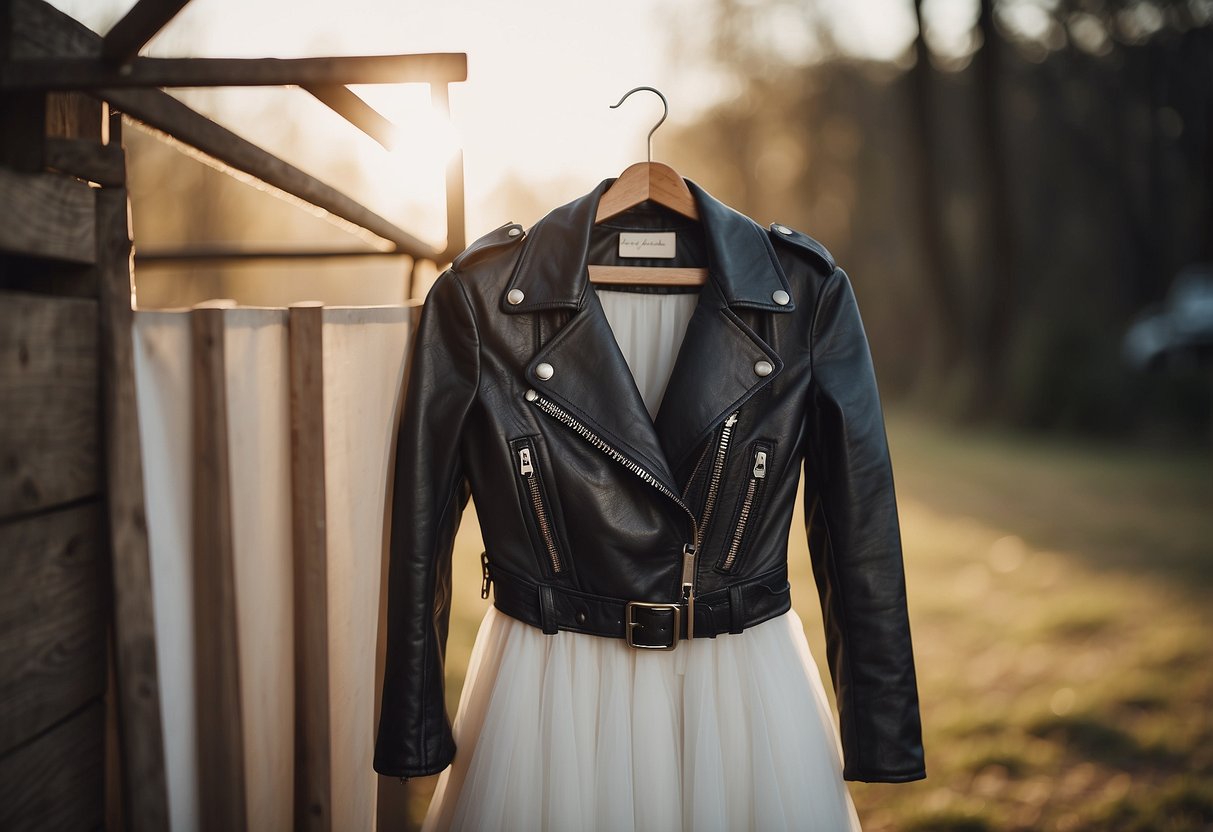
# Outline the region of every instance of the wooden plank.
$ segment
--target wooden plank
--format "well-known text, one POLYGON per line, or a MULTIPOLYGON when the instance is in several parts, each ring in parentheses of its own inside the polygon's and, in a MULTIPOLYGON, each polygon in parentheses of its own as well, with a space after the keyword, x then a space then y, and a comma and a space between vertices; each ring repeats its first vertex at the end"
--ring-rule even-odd
POLYGON ((97 301, 89 299, 67 298, 0 291, 0 422, 4 427, 0 434, 0 519, 95 495, 99 492, 97 301))
POLYGON ((106 59, 120 63, 128 62, 136 56, 141 48, 164 27, 190 0, 139 0, 127 12, 104 36, 101 51, 106 59))
MULTIPOLYGON (((436 262, 451 262, 466 246, 464 164, 462 148, 456 148, 448 160, 445 175, 446 201, 446 220, 447 230, 445 248, 436 262)), ((449 89, 446 85, 433 85, 431 89, 431 104, 449 120, 450 116, 449 89)))
POLYGON ((23 90, 178 87, 382 84, 417 83, 445 84, 467 81, 466 53, 416 53, 410 54, 292 58, 160 58, 140 57, 120 66, 101 58, 81 57, 40 57, 20 58, 0 64, 0 89, 23 90))
POLYGON ((205 832, 241 832, 247 828, 243 726, 241 702, 229 451, 226 394, 223 309, 199 305, 191 312, 193 400, 193 437, 194 457, 193 522, 195 630, 200 827, 205 832))
POLYGON ((105 105, 94 97, 78 92, 69 91, 47 93, 45 135, 48 137, 82 139, 99 146, 105 139, 105 105))
POLYGON ((0 34, 7 28, 7 43, 0 46, 0 52, 7 48, 7 58, 14 59, 65 56, 100 56, 101 37, 81 23, 43 0, 8 0, 0 5, 0 13, 7 16, 6 27, 0 27, 0 34))
POLYGON ((135 253, 135 266, 156 264, 210 262, 244 262, 258 260, 313 259, 317 260, 368 257, 408 257, 404 253, 397 251, 384 251, 337 248, 321 250, 297 249, 251 249, 221 245, 198 245, 183 248, 167 250, 140 250, 135 253))
POLYGON ((100 829, 104 819, 104 715, 101 701, 95 701, 38 738, 0 759, 0 828, 10 832, 41 831, 51 829, 100 829))
POLYGON ((308 85, 304 89, 339 115, 377 141, 381 146, 390 151, 399 145, 398 130, 395 125, 347 87, 341 84, 308 85))
POLYGON ((98 192, 98 272, 100 307, 100 333, 109 544, 112 576, 112 610, 125 791, 124 809, 128 828, 137 832, 168 828, 168 804, 150 559, 134 369, 130 212, 126 189, 108 188, 98 192))
POLYGON ((126 180, 125 155, 121 148, 115 144, 105 145, 90 140, 48 137, 45 143, 45 165, 58 171, 108 187, 122 188, 126 180))
POLYGON ((328 583, 324 441, 323 304, 292 304, 289 313, 293 549, 295 553, 295 616, 296 718, 295 807, 296 829, 331 830, 332 808, 328 614, 328 583))
POLYGON ((0 526, 0 564, 5 576, 0 585, 0 740, 0 756, 47 729, 105 691, 105 581, 100 502, 93 501, 0 526))
POLYGON ((94 215, 95 211, 93 189, 74 178, 55 173, 22 173, 0 168, 0 251, 30 256, 43 257, 88 264, 93 263, 95 258, 94 215))

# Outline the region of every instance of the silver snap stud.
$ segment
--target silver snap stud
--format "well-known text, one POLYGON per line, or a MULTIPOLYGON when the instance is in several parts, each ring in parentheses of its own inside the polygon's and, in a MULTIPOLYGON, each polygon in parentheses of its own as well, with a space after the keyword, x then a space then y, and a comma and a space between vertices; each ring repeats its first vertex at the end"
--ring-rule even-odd
POLYGON ((786 305, 790 302, 790 297, 789 293, 781 289, 773 292, 772 298, 776 304, 782 305, 786 305))
POLYGON ((533 388, 527 390, 524 394, 524 398, 529 402, 534 401, 538 396, 537 392, 533 388))
POLYGON ((575 616, 578 623, 584 624, 587 619, 587 614, 583 611, 578 611, 575 616))
POLYGON ((549 363, 544 362, 539 364, 535 369, 535 373, 537 377, 543 380, 547 380, 551 378, 554 372, 553 366, 549 363))
POLYGON ((777 232, 784 235, 790 235, 793 233, 791 229, 783 225, 776 224, 774 227, 777 232))
POLYGON ((508 236, 513 237, 519 236, 523 231, 517 227, 513 227, 508 230, 508 236))
POLYGON ((516 305, 522 302, 525 296, 524 291, 517 289, 513 289, 508 292, 507 297, 508 302, 513 305, 516 305))
POLYGON ((773 371, 774 367, 769 361, 761 360, 754 364, 754 372, 759 376, 767 376, 773 371))

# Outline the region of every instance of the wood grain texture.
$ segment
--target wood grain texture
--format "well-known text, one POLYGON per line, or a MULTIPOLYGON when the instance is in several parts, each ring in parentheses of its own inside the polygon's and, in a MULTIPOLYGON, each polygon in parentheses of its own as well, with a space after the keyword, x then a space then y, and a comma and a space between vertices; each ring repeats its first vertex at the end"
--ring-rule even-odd
POLYGON ((101 189, 98 194, 98 269, 104 438, 109 541, 111 563, 116 682, 120 703, 126 826, 135 832, 164 829, 168 827, 168 803, 149 545, 134 368, 130 212, 126 189, 101 189))
POLYGON ((94 198, 93 189, 83 182, 59 173, 19 173, 0 167, 0 250, 13 254, 50 258, 79 263, 93 263, 95 258, 94 198))
POLYGON ((331 830, 332 807, 328 613, 328 578, 326 522, 323 350, 323 305, 293 305, 289 311, 292 508, 293 537, 295 556, 295 672, 296 676, 295 787, 295 827, 300 830, 331 830))
POLYGON ((592 264, 586 267, 591 283, 607 285, 640 283, 650 285, 701 285, 707 280, 707 269, 700 267, 659 267, 613 266, 592 264))
POLYGON ((109 187, 124 187, 126 177, 125 156, 121 148, 115 145, 102 145, 88 140, 56 137, 48 137, 46 141, 45 160, 47 165, 61 172, 109 187))
POLYGON ((45 130, 46 138, 62 138, 77 139, 101 148, 108 132, 105 116, 106 106, 93 97, 76 91, 47 92, 45 130))
POLYGON ((0 585, 0 742, 0 756, 42 732, 104 692, 106 659, 104 546, 101 502, 92 502, 0 525, 0 566, 5 576, 0 585))
POLYGON ((99 492, 98 379, 98 303, 94 300, 0 291, 0 449, 0 518, 36 510, 95 495, 99 492))
POLYGON ((692 219, 699 219, 698 207, 687 185, 680 175, 666 164, 655 162, 642 162, 631 165, 623 172, 601 197, 597 208, 595 222, 600 222, 637 205, 646 200, 652 200, 674 211, 692 219))
POLYGON ((104 710, 100 701, 95 701, 38 738, 0 759, 0 828, 9 832, 42 832, 46 830, 81 830, 101 828, 104 817, 104 710))
POLYGON ((247 828, 243 726, 241 702, 228 429, 225 384, 224 316, 222 308, 195 308, 191 313, 192 344, 194 481, 193 496, 193 533, 195 622, 200 828, 206 832, 241 832, 247 828))

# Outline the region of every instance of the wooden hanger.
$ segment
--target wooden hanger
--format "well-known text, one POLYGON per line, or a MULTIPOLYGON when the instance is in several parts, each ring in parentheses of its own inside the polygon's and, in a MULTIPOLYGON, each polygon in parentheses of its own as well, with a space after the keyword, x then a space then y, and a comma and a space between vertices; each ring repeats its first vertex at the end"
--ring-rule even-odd
MULTIPOLYGON (((632 94, 641 90, 652 91, 660 97, 665 109, 662 117, 650 131, 648 137, 648 161, 630 165, 601 197, 595 219, 598 223, 647 201, 652 201, 690 219, 699 220, 699 212, 693 196, 682 177, 670 166, 652 161, 652 135, 668 116, 668 103, 661 92, 652 87, 644 86, 629 90, 613 108, 617 108, 632 94)), ((707 268, 592 265, 587 266, 590 282, 598 284, 701 285, 707 280, 707 268)))

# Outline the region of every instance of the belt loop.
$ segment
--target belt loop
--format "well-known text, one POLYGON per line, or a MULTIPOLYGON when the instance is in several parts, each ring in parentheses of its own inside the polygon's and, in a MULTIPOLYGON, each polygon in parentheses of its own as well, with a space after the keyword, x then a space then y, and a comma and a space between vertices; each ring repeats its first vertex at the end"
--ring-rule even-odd
POLYGON ((551 586, 546 584, 540 584, 539 587, 542 630, 545 634, 554 634, 558 632, 558 627, 556 621, 556 613, 553 592, 551 586))
POLYGON ((730 633, 740 633, 743 631, 745 614, 742 590, 740 584, 735 584, 729 587, 730 611, 730 633))

